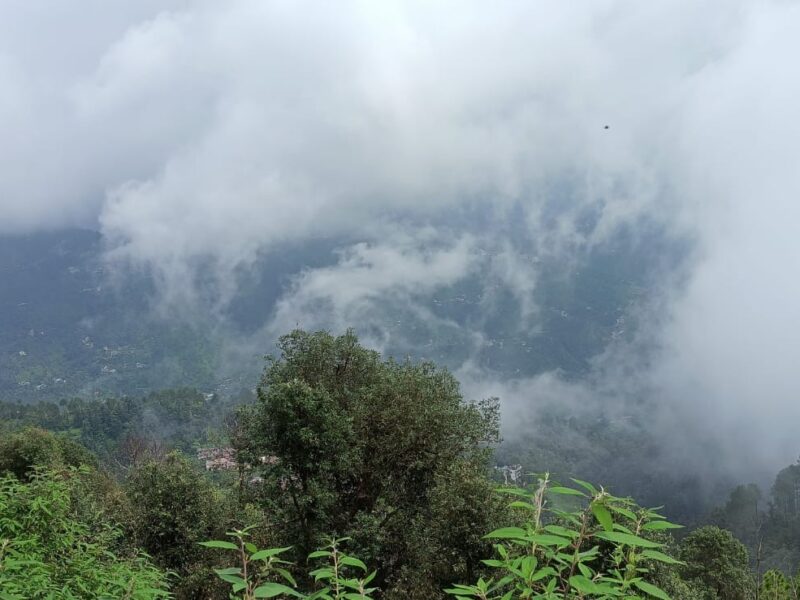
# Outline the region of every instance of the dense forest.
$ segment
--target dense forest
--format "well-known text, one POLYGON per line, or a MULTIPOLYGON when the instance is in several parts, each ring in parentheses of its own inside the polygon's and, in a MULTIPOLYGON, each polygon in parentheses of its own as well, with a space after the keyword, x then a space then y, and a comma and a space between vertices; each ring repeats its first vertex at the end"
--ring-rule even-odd
POLYGON ((800 555, 800 465, 791 465, 779 473, 767 495, 753 484, 738 486, 687 528, 672 524, 674 499, 664 497, 662 509, 642 509, 632 500, 573 477, 591 478, 591 472, 532 473, 534 465, 506 466, 497 464, 500 413, 497 399, 465 402, 455 377, 432 363, 386 359, 361 345, 352 332, 341 336, 297 331, 281 338, 278 355, 269 359, 256 392, 225 398, 188 389, 168 390, 143 396, 0 405, 0 598, 251 598, 266 597, 420 599, 448 598, 652 598, 699 599, 798 598, 800 579, 794 577, 800 555))

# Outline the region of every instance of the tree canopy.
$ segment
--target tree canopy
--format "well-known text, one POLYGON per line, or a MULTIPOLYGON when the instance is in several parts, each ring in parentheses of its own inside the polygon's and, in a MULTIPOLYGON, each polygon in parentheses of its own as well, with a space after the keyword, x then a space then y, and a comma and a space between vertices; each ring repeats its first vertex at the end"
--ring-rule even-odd
MULTIPOLYGON (((449 556, 461 555, 465 572, 476 568, 478 550, 487 550, 486 542, 474 536, 455 535, 461 529, 488 530, 502 508, 501 503, 484 502, 492 485, 485 478, 490 445, 498 440, 498 410, 496 401, 464 402, 456 379, 449 372, 430 363, 396 362, 362 346, 352 331, 338 337, 328 333, 295 331, 279 340, 280 357, 270 358, 258 390, 258 403, 240 412, 236 438, 241 464, 255 467, 265 483, 252 493, 276 515, 286 539, 300 544, 299 552, 307 552, 323 543, 325 535, 350 536, 358 554, 377 562, 388 582, 410 571, 423 572, 412 540, 422 537, 435 544, 432 548, 449 556), (448 494, 439 491, 447 485, 448 494)), ((423 579, 426 586, 440 584, 429 571, 423 579)), ((448 578, 459 571, 451 569, 448 578)))

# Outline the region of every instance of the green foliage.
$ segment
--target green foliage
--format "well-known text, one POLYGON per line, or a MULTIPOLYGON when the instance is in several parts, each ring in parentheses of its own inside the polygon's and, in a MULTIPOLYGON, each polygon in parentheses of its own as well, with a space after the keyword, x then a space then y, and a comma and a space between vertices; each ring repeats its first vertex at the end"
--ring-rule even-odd
POLYGON ((769 570, 763 575, 759 591, 759 599, 764 600, 793 600, 795 597, 793 582, 782 573, 776 570, 769 570))
POLYGON ((754 583, 748 568, 748 556, 746 548, 730 532, 714 526, 704 526, 690 533, 683 541, 680 547, 680 557, 685 563, 682 569, 684 579, 696 583, 704 599, 746 600, 753 591, 754 583))
POLYGON ((156 569, 143 555, 113 553, 119 546, 120 531, 99 511, 87 514, 85 504, 79 509, 76 505, 76 498, 90 496, 92 492, 86 480, 87 470, 70 469, 59 472, 36 470, 27 473, 26 483, 8 474, 0 479, 0 596, 3 600, 64 599, 95 599, 126 598, 134 600, 146 600, 168 597, 165 574, 156 569))
POLYGON ((25 405, 0 401, 0 419, 6 420, 17 429, 33 425, 74 437, 98 456, 106 466, 127 468, 142 457, 130 455, 130 440, 153 447, 164 445, 163 441, 168 440, 169 446, 189 453, 194 446, 207 440, 214 427, 220 427, 226 414, 232 405, 216 396, 207 396, 194 389, 181 388, 164 390, 141 397, 108 398, 89 400, 74 398, 56 404, 47 402, 25 405))
POLYGON ((368 573, 367 567, 362 561, 343 552, 340 545, 348 539, 332 539, 325 549, 316 551, 309 555, 309 560, 325 561, 323 565, 308 573, 317 589, 309 593, 301 593, 294 578, 287 569, 290 563, 280 558, 291 547, 260 549, 247 540, 251 527, 226 533, 236 541, 201 541, 203 547, 233 551, 237 553, 240 566, 214 570, 219 578, 231 585, 232 598, 247 600, 276 597, 294 597, 309 600, 373 600, 371 594, 377 590, 368 586, 376 576, 376 572, 368 573), (350 576, 354 571, 356 576, 350 576))
POLYGON ((488 444, 497 440, 498 413, 496 401, 465 404, 453 375, 428 363, 383 361, 379 354, 361 346, 352 331, 338 338, 324 332, 310 333, 296 331, 280 340, 281 357, 269 361, 259 389, 259 402, 239 413, 239 428, 234 435, 241 463, 259 469, 264 484, 244 490, 271 515, 286 545, 294 544, 300 557, 322 544, 328 532, 350 538, 357 553, 379 566, 380 584, 391 598, 393 585, 409 579, 437 594, 443 585, 475 567, 476 558, 488 546, 474 534, 460 535, 468 529, 479 532, 497 516, 498 504, 484 501, 489 495, 481 481, 487 468, 488 444), (429 553, 419 546, 431 542, 442 559, 434 574, 428 566, 429 553), (462 557, 452 561, 463 573, 448 570, 443 563, 457 554, 462 557), (435 531, 425 531, 434 520, 435 531))
POLYGON ((25 481, 36 468, 60 469, 70 467, 78 467, 83 465, 96 466, 97 462, 94 456, 78 443, 63 436, 59 436, 39 428, 29 428, 0 438, 0 474, 9 473, 25 481))
POLYGON ((524 525, 503 527, 488 534, 487 538, 500 542, 495 546, 497 558, 483 561, 497 571, 493 578, 480 577, 475 585, 455 585, 446 592, 460 599, 507 600, 514 598, 656 598, 668 600, 669 595, 654 583, 654 575, 659 565, 679 565, 678 561, 664 552, 665 545, 652 539, 654 533, 680 527, 667 521, 655 511, 638 507, 632 500, 616 497, 585 482, 574 480, 578 487, 552 485, 548 475, 544 475, 534 490, 504 488, 499 491, 514 497, 511 507, 525 515, 524 525))
POLYGON ((196 576, 198 571, 203 571, 204 553, 197 543, 224 530, 226 517, 225 500, 221 493, 204 475, 200 473, 179 453, 171 453, 161 461, 150 461, 133 470, 126 479, 124 486, 129 512, 126 525, 131 540, 147 552, 160 567, 176 572, 182 579, 176 591, 179 597, 190 595, 190 588, 201 585, 196 576))

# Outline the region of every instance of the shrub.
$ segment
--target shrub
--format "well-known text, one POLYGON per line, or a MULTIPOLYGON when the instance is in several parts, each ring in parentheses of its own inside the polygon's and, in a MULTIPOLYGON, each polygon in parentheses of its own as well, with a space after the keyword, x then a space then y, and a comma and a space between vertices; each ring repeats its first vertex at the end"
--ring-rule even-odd
POLYGON ((43 598, 86 599, 128 598, 132 600, 148 600, 168 597, 166 575, 154 567, 144 555, 115 555, 120 529, 105 521, 101 513, 87 514, 85 504, 79 511, 73 498, 91 493, 83 480, 89 471, 71 469, 58 473, 36 469, 27 473, 27 484, 8 474, 0 479, 0 596, 5 600, 23 600, 43 598))
POLYGON ((490 532, 487 537, 500 542, 495 546, 497 558, 483 561, 498 572, 494 578, 480 578, 474 585, 457 585, 445 591, 458 599, 509 600, 513 598, 657 598, 668 600, 668 594, 653 583, 657 565, 679 565, 678 561, 664 552, 665 544, 652 540, 652 534, 677 527, 653 510, 640 508, 630 499, 616 497, 585 482, 574 480, 578 488, 553 485, 547 474, 539 480, 536 489, 504 488, 499 491, 515 498, 511 506, 526 515, 524 526, 506 527, 490 532))

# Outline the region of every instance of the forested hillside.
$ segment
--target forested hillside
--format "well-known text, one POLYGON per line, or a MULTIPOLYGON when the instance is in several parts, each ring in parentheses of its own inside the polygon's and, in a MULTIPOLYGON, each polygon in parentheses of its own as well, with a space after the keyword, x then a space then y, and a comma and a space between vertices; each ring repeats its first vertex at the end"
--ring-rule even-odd
POLYGON ((565 1, 405 0, 137 0, 133 2, 38 0, 0 3, 0 600, 254 600, 261 597, 330 600, 800 600, 800 376, 800 201, 800 0, 565 1))
POLYGON ((775 598, 795 598, 798 547, 793 532, 800 520, 795 500, 800 468, 793 466, 779 473, 767 503, 754 486, 739 486, 715 512, 702 516, 689 533, 667 522, 671 500, 663 510, 649 511, 571 476, 570 472, 534 475, 525 468, 510 480, 494 467, 500 416, 496 399, 466 403, 452 374, 432 363, 388 360, 360 345, 352 332, 342 336, 296 331, 280 340, 280 353, 268 362, 256 398, 243 396, 232 402, 187 389, 161 392, 142 397, 0 406, 0 470, 4 474, 0 494, 0 582, 8 599, 43 597, 57 589, 67 597, 102 598, 126 593, 133 598, 226 598, 231 588, 235 597, 382 598, 517 598, 529 593, 550 593, 552 598, 607 597, 745 599, 781 590, 775 598), (87 549, 75 555, 74 543, 87 549))
MULTIPOLYGON (((156 282, 147 273, 118 268, 104 253, 104 240, 98 233, 86 230, 63 230, 27 236, 0 236, 0 396, 5 400, 36 401, 124 394, 137 396, 168 387, 192 386, 208 393, 236 394, 242 388, 250 389, 257 376, 261 350, 275 342, 268 327, 282 295, 290 290, 293 279, 309 268, 328 265, 337 258, 333 251, 348 240, 332 240, 296 248, 291 245, 247 273, 236 296, 221 312, 207 313, 207 307, 162 308, 156 282)), ((390 338, 387 350, 397 356, 422 356, 455 369, 466 362, 502 376, 522 377, 557 370, 572 378, 587 374, 592 359, 614 341, 634 337, 638 309, 646 300, 655 275, 665 263, 679 261, 680 248, 661 239, 655 229, 644 244, 642 238, 621 230, 612 244, 584 249, 568 274, 554 257, 538 256, 518 231, 508 230, 508 243, 515 243, 540 273, 529 298, 520 298, 492 273, 499 248, 484 250, 480 270, 467 279, 416 298, 426 312, 403 301, 388 301, 366 320, 364 335, 377 332, 390 338), (535 306, 537 327, 527 327, 528 321, 535 306)))

